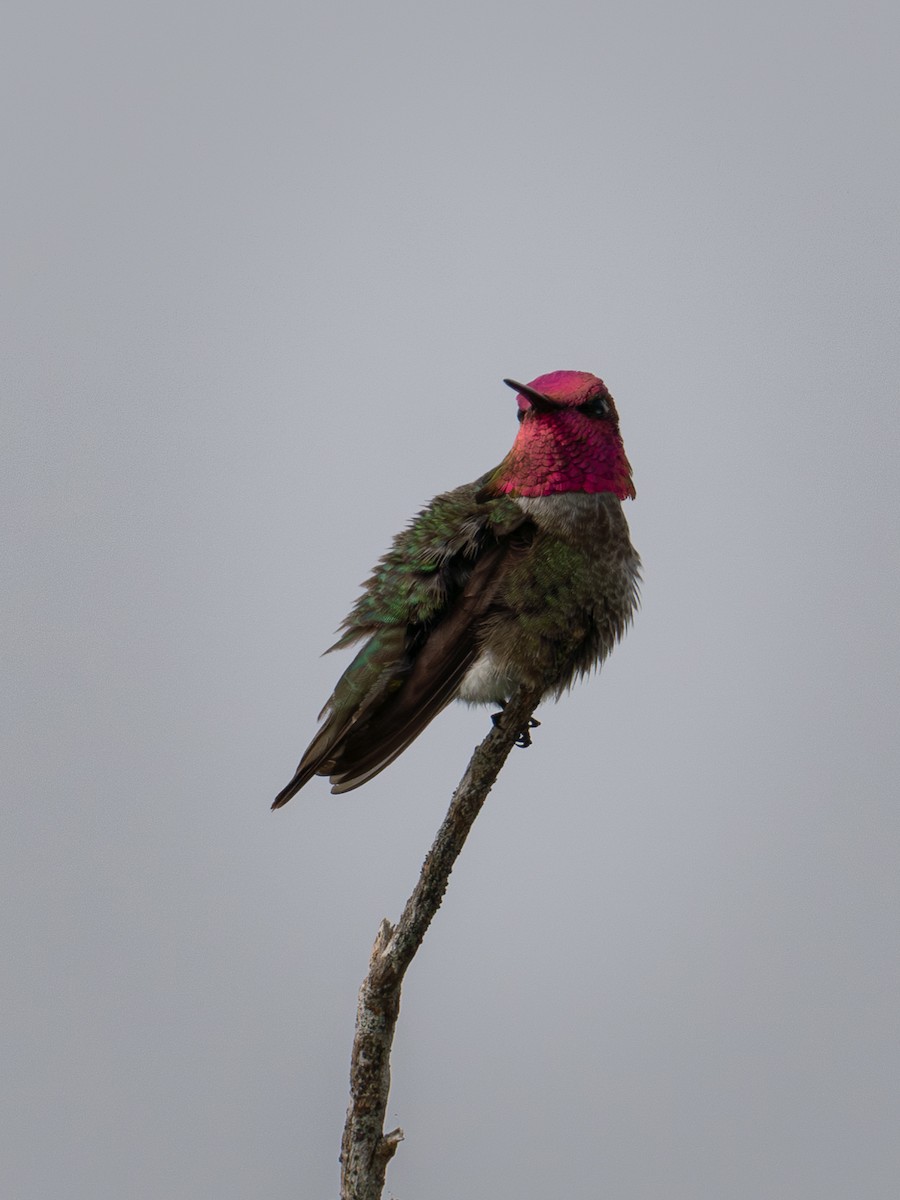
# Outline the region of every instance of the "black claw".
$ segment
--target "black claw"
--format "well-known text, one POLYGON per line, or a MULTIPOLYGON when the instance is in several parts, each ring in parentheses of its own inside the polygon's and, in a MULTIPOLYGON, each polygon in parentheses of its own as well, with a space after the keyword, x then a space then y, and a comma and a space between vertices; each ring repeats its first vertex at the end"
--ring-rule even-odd
POLYGON ((519 735, 514 744, 518 747, 522 748, 526 748, 532 745, 532 739, 530 733, 530 729, 540 726, 540 721, 533 717, 529 718, 525 729, 519 735))
MULTIPOLYGON (((530 717, 527 722, 525 729, 520 732, 514 743, 515 747, 526 748, 532 745, 532 739, 530 733, 530 729, 540 726, 541 722, 534 717, 530 717)), ((499 726, 501 721, 504 716, 504 711, 492 714, 491 718, 492 722, 495 727, 499 726)))

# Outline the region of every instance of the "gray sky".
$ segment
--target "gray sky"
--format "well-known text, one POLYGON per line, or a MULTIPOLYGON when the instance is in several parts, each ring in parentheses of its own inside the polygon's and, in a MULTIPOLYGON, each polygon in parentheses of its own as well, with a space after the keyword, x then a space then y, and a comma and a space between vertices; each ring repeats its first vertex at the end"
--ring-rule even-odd
POLYGON ((329 5, 95 4, 22 6, 3 37, 3 357, 4 656, 10 705, 3 775, 3 1059, 0 1194, 16 1199, 189 1200, 335 1196, 356 992, 380 918, 397 916, 487 713, 448 710, 386 774, 343 799, 316 780, 281 814, 267 805, 292 772, 345 657, 318 658, 388 540, 435 492, 473 478, 503 457, 515 433, 515 400, 499 381, 568 368, 600 373, 616 398, 639 495, 627 511, 645 566, 644 611, 602 674, 544 712, 533 750, 515 753, 476 827, 405 989, 388 1120, 406 1128, 385 1195, 416 1197, 895 1200, 900 1163, 898 735, 900 506, 897 7, 894 3, 329 5))

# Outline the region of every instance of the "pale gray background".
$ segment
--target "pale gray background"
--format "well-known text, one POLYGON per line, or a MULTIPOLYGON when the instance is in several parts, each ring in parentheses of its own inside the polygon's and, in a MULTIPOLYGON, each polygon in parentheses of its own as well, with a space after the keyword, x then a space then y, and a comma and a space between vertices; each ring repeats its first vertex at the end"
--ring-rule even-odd
POLYGON ((407 1130, 385 1193, 402 1198, 895 1200, 900 1176, 898 800, 898 109, 896 4, 302 4, 31 5, 5 26, 3 54, 3 502, 9 740, 3 768, 3 1034, 0 1195, 15 1199, 229 1200, 334 1197, 356 993, 380 917, 397 915, 487 714, 450 710, 384 776, 339 800, 318 780, 277 816, 267 806, 290 775, 345 657, 318 658, 389 537, 437 491, 475 477, 505 454, 515 432, 514 399, 499 381, 568 367, 601 373, 617 399, 639 494, 627 512, 647 570, 643 613, 603 674, 545 712, 534 750, 515 753, 473 834, 405 991, 389 1117, 407 1130))

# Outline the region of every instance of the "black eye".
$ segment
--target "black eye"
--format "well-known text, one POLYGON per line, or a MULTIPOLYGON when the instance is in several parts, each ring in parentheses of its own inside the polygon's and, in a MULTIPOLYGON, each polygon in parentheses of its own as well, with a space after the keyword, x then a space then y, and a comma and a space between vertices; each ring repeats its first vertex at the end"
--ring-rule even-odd
POLYGON ((526 409, 519 409, 517 413, 517 419, 520 424, 524 420, 526 413, 526 409))
POLYGON ((597 395, 579 406, 577 410, 590 417, 599 418, 604 418, 608 416, 610 411, 608 402, 605 396, 601 395, 597 395))

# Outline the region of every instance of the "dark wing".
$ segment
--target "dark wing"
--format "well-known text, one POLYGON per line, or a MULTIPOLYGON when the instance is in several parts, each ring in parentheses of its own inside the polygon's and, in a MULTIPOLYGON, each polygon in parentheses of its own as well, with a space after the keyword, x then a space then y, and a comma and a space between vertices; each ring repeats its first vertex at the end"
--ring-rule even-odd
POLYGON ((446 603, 428 621, 386 626, 374 632, 340 680, 323 712, 326 720, 305 753, 290 784, 277 796, 272 808, 283 806, 315 773, 330 776, 333 794, 349 791, 368 781, 392 762, 455 696, 463 677, 477 655, 482 621, 493 605, 506 566, 529 548, 535 527, 516 505, 514 519, 482 524, 476 537, 442 563, 440 573, 447 587, 446 603))

